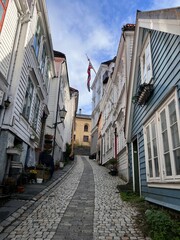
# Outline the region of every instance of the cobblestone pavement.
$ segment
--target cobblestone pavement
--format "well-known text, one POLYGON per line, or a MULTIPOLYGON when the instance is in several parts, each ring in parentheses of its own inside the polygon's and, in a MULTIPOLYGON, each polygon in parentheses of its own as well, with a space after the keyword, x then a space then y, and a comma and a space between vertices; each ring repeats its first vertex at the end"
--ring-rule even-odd
POLYGON ((116 188, 117 185, 123 183, 119 178, 109 175, 107 169, 98 165, 95 161, 90 160, 86 157, 78 157, 78 161, 68 176, 52 189, 48 194, 43 196, 28 209, 21 214, 15 221, 0 234, 0 240, 6 239, 7 240, 65 240, 93 240, 104 239, 108 240, 147 239, 137 229, 134 222, 133 217, 137 214, 134 208, 121 200, 116 188))

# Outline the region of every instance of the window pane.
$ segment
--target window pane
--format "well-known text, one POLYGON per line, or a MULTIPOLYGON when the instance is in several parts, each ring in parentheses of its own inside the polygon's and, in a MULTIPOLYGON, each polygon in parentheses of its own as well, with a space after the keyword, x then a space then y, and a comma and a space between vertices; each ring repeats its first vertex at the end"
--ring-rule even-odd
POLYGON ((175 124, 171 127, 171 132, 173 144, 173 148, 178 148, 176 147, 180 146, 179 135, 177 123, 175 124))
POLYGON ((150 177, 153 177, 152 162, 152 160, 150 160, 149 163, 149 173, 150 177))
POLYGON ((159 177, 159 169, 158 158, 155 158, 154 161, 155 173, 155 177, 159 177))
POLYGON ((147 144, 148 152, 148 159, 151 159, 152 158, 151 151, 151 147, 150 143, 147 144))
POLYGON ((156 138, 155 125, 155 123, 153 121, 151 125, 152 137, 153 139, 156 138))
POLYGON ((157 146, 156 139, 154 139, 153 142, 153 152, 155 158, 157 155, 157 146))
POLYGON ((146 129, 147 137, 147 142, 151 141, 150 140, 149 125, 146 129))
POLYGON ((84 131, 87 132, 88 132, 88 125, 85 125, 84 127, 84 131))
POLYGON ((176 114, 175 103, 174 99, 169 105, 169 107, 168 105, 169 109, 170 123, 171 125, 177 121, 176 114))
POLYGON ((165 161, 166 172, 166 176, 171 176, 172 175, 172 171, 171 166, 170 157, 169 153, 168 153, 164 155, 165 161))
POLYGON ((167 132, 166 130, 163 134, 162 132, 163 141, 164 153, 168 151, 169 151, 169 147, 168 138, 167 132))
POLYGON ((165 110, 163 110, 160 115, 161 117, 161 126, 163 132, 167 127, 166 120, 165 110))
POLYGON ((176 175, 180 175, 180 149, 178 149, 174 151, 175 166, 176 175))
POLYGON ((88 142, 89 138, 88 136, 83 136, 83 140, 84 142, 88 142))

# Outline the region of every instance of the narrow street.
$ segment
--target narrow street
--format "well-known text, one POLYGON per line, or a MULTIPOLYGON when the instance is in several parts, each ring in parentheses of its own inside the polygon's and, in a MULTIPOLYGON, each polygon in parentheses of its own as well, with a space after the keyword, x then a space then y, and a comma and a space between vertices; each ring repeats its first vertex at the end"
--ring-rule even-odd
POLYGON ((111 176, 106 168, 98 165, 97 162, 88 159, 88 157, 78 156, 74 166, 64 179, 63 179, 49 191, 46 195, 42 196, 39 200, 22 214, 21 217, 14 221, 4 232, 0 234, 0 240, 4 239, 9 240, 51 240, 90 240, 103 239, 112 240, 145 239, 136 227, 133 218, 136 214, 136 210, 128 204, 122 201, 117 191, 116 186, 123 183, 119 177, 111 176))

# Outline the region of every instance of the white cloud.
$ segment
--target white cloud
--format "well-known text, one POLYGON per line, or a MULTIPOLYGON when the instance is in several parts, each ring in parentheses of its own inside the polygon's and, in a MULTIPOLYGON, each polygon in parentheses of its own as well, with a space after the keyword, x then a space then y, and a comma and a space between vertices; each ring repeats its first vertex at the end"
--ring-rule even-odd
MULTIPOLYGON (((70 86, 78 89, 80 94, 79 101, 79 108, 81 108, 83 113, 91 114, 91 93, 88 92, 86 83, 87 79, 87 72, 88 62, 86 56, 87 53, 91 59, 93 65, 98 61, 94 58, 102 51, 103 51, 109 54, 114 50, 113 42, 113 38, 111 32, 101 20, 97 14, 96 16, 96 10, 90 11, 87 6, 82 3, 74 2, 70 4, 63 2, 59 9, 55 4, 50 3, 51 1, 55 3, 55 1, 49 0, 49 7, 50 6, 49 13, 54 12, 49 16, 51 24, 51 29, 53 41, 53 45, 55 50, 63 52, 66 56, 68 65, 68 69, 70 82, 70 86)), ((94 77, 93 72, 91 82, 92 84, 94 77)))
MULTIPOLYGON (((70 86, 78 89, 80 94, 79 101, 79 108, 81 108, 84 113, 91 114, 91 93, 89 93, 86 86, 88 61, 87 62, 86 53, 90 58, 92 63, 97 71, 102 60, 103 61, 107 61, 116 54, 120 35, 120 30, 123 24, 136 22, 135 21, 136 10, 143 8, 143 10, 161 9, 163 8, 172 7, 180 5, 180 0, 151 0, 143 1, 140 5, 136 1, 130 0, 129 5, 125 4, 127 0, 115 1, 115 0, 110 3, 104 0, 100 1, 88 0, 80 1, 76 0, 72 1, 64 0, 59 1, 55 0, 46 0, 47 2, 50 22, 50 27, 52 35, 54 49, 62 52, 66 55, 70 82, 70 86), (145 7, 151 3, 151 9, 145 7), (103 59, 103 55, 108 58, 103 59)), ((91 84, 94 79, 94 73, 92 72, 91 84)))

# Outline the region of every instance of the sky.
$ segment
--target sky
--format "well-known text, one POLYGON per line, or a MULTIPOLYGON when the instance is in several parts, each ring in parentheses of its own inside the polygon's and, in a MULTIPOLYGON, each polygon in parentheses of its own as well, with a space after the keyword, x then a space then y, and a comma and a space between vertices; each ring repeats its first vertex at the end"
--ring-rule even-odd
MULTIPOLYGON (((137 10, 146 11, 180 6, 180 0, 100 0, 46 0, 48 15, 54 50, 59 51, 65 54, 67 62, 70 87, 77 89, 79 92, 79 102, 78 109, 81 109, 82 114, 92 114, 92 90, 90 93, 87 88, 87 71, 88 65, 87 54, 94 68, 97 72, 101 63, 112 59, 116 56, 121 34, 121 28, 128 23, 135 23, 136 15, 137 10)), ((92 84, 96 74, 91 70, 91 84, 92 84)))

